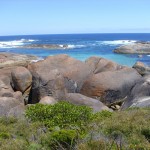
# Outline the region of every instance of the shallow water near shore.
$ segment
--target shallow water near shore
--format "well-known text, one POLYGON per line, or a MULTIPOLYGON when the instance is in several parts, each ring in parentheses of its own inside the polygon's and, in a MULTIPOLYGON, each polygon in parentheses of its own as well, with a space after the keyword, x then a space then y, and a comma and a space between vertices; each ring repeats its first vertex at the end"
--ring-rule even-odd
POLYGON ((129 44, 139 41, 150 41, 150 34, 146 34, 142 33, 144 34, 73 34, 41 35, 31 35, 9 36, 0 36, 0 52, 6 52, 15 53, 26 54, 35 55, 41 58, 44 58, 50 55, 63 54, 67 54, 75 58, 83 61, 92 56, 96 56, 103 57, 116 62, 123 65, 131 66, 137 61, 141 61, 150 66, 150 55, 142 55, 142 57, 137 56, 139 55, 133 54, 116 54, 112 51, 117 47, 118 47, 122 45, 129 44), (18 48, 19 46, 28 45, 30 44, 53 44, 64 45, 68 45, 68 49, 44 49, 40 48, 36 49, 28 48, 18 48))

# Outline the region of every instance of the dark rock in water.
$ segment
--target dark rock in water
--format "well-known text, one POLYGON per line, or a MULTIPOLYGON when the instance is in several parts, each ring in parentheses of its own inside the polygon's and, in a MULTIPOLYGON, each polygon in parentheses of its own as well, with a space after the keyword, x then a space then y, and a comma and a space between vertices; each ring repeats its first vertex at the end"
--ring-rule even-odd
POLYGON ((139 74, 143 75, 141 76, 148 74, 150 74, 150 67, 146 66, 144 63, 140 62, 136 62, 133 66, 133 68, 137 70, 139 74))
POLYGON ((114 52, 116 53, 131 54, 150 54, 150 42, 139 42, 131 44, 128 45, 124 45, 115 49, 114 52))
POLYGON ((68 45, 64 45, 52 44, 28 44, 30 45, 26 45, 17 47, 18 48, 27 48, 32 49, 36 48, 37 50, 37 48, 46 49, 68 49, 68 45))
POLYGON ((90 66, 94 74, 95 74, 106 71, 112 71, 119 70, 125 67, 122 67, 124 66, 119 65, 116 63, 100 57, 92 57, 88 58, 85 62, 86 64, 90 66))
POLYGON ((125 109, 131 107, 149 107, 150 105, 150 75, 146 75, 148 76, 145 76, 139 80, 133 88, 130 94, 127 99, 124 103, 122 107, 122 109, 125 109))
POLYGON ((110 109, 101 102, 95 99, 88 97, 85 96, 81 94, 77 93, 69 93, 67 94, 66 95, 66 100, 70 102, 71 103, 78 105, 85 105, 90 107, 95 111, 93 112, 98 112, 104 110, 112 111, 110 109))
POLYGON ((83 86, 82 85, 81 94, 82 94, 95 99, 98 99, 108 106, 115 104, 120 103, 125 100, 124 99, 130 92, 130 91, 132 88, 141 77, 137 72, 135 69, 129 68, 125 68, 120 70, 114 71, 108 71, 96 74, 88 78, 87 79, 83 86))

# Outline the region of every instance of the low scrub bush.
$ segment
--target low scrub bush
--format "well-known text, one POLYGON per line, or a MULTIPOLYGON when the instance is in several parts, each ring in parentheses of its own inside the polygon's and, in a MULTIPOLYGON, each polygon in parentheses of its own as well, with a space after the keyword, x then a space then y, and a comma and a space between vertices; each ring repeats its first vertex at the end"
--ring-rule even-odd
POLYGON ((82 128, 90 122, 93 117, 92 109, 86 106, 80 106, 74 105, 68 102, 62 101, 54 105, 49 105, 37 104, 29 106, 26 112, 26 116, 27 118, 32 120, 33 121, 40 121, 44 122, 47 127, 50 128, 57 126, 63 129, 64 128, 79 127, 80 129, 82 128))
POLYGON ((0 139, 9 139, 10 138, 10 134, 9 133, 1 132, 0 135, 0 139))
POLYGON ((42 138, 42 145, 47 147, 47 149, 57 150, 58 149, 72 149, 74 147, 76 140, 78 137, 78 136, 75 130, 60 129, 60 130, 53 131, 42 138))
POLYGON ((76 106, 67 102, 60 102, 52 106, 50 105, 44 105, 40 104, 32 105, 28 108, 27 107, 26 116, 28 119, 24 118, 20 119, 5 117, 0 119, 0 150, 72 150, 76 149, 81 150, 150 150, 150 109, 148 108, 138 109, 140 108, 129 109, 125 111, 115 112, 102 111, 95 114, 94 115, 91 109, 85 106, 76 106))

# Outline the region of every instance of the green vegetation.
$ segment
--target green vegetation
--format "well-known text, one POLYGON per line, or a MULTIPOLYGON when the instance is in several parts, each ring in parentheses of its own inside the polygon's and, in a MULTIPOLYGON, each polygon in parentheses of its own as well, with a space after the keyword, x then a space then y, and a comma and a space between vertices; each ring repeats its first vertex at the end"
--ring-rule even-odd
POLYGON ((29 106, 26 111, 26 118, 22 119, 10 118, 5 117, 0 119, 0 150, 67 150, 76 150, 74 149, 83 150, 150 150, 150 108, 146 108, 140 109, 136 108, 118 112, 113 112, 104 111, 94 114, 93 114, 91 109, 85 106, 76 106, 67 102, 60 102, 52 106, 50 105, 46 105, 38 104, 29 106))
POLYGON ((57 126, 60 128, 72 128, 77 127, 80 129, 84 128, 87 123, 93 118, 92 109, 86 106, 80 106, 74 105, 68 102, 67 102, 62 101, 54 105, 45 105, 39 104, 33 105, 28 108, 26 112, 26 116, 27 118, 32 120, 33 121, 39 121, 44 122, 45 126, 49 127, 50 128, 57 126))

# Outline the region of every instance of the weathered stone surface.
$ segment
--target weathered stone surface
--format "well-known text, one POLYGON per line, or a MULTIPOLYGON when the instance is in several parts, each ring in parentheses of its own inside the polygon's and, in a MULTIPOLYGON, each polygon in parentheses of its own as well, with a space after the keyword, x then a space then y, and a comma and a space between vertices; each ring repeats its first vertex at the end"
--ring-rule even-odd
POLYGON ((117 53, 132 54, 150 54, 150 42, 136 42, 138 43, 128 44, 129 45, 124 45, 115 49, 114 52, 117 53))
POLYGON ((11 78, 11 71, 18 66, 22 66, 27 67, 27 65, 33 61, 38 59, 37 57, 28 55, 15 54, 9 53, 0 53, 0 81, 2 78, 2 80, 7 86, 9 85, 10 87, 10 83, 12 79, 11 78))
MULTIPOLYGON (((65 82, 69 82, 73 87, 74 85, 74 90, 79 91, 80 91, 81 87, 82 87, 83 83, 87 77, 91 74, 91 70, 90 67, 83 62, 80 61, 68 56, 69 55, 61 54, 63 55, 59 55, 51 56, 47 57, 45 60, 37 62, 38 63, 34 63, 30 65, 29 64, 29 69, 32 73, 34 76, 34 71, 35 73, 37 69, 38 70, 44 73, 45 70, 52 71, 50 70, 58 69, 59 72, 64 76, 65 80, 65 82)), ((66 87, 69 91, 70 89, 66 87)))
POLYGON ((28 68, 32 74, 33 78, 32 91, 32 101, 35 101, 33 100, 36 95, 37 99, 35 102, 39 101, 42 97, 48 96, 52 96, 57 100, 63 100, 65 93, 65 91, 70 92, 79 92, 83 84, 87 77, 91 74, 91 70, 89 66, 85 64, 85 63, 70 57, 67 55, 55 55, 57 56, 52 56, 48 57, 44 60, 36 63, 30 64, 28 68), (57 89, 59 89, 59 93, 58 91, 57 89), (55 95, 59 94, 58 95, 58 96, 55 95))
POLYGON ((148 76, 145 76, 139 80, 133 88, 130 95, 129 95, 127 100, 124 103, 122 107, 122 109, 124 109, 130 107, 143 107, 150 106, 150 75, 146 75, 148 76))
POLYGON ((85 62, 88 66, 89 65, 93 72, 95 74, 106 71, 112 71, 119 70, 124 68, 124 66, 119 65, 116 63, 100 57, 92 57, 88 58, 85 62))
MULTIPOLYGON (((17 111, 17 109, 14 109, 20 105, 20 103, 17 99, 10 97, 0 97, 0 116, 9 116, 10 111, 13 109, 15 110, 13 111, 17 111)), ((21 115, 17 113, 16 113, 16 115, 21 115)), ((20 114, 20 111, 19 112, 20 114)))
POLYGON ((12 89, 10 85, 10 80, 8 79, 7 81, 7 78, 2 78, 4 77, 0 78, 0 97, 13 97, 13 95, 14 91, 12 89))
POLYGON ((11 116, 19 118, 22 118, 26 116, 24 116, 25 112, 25 106, 23 104, 19 104, 21 105, 17 105, 16 107, 11 108, 9 112, 8 111, 7 116, 11 116))
POLYGON ((22 95, 22 93, 18 91, 14 92, 10 85, 10 82, 8 79, 9 82, 5 82, 8 80, 1 80, 2 79, 7 79, 5 78, 1 78, 0 80, 0 97, 8 97, 18 99, 16 100, 21 101, 19 102, 23 104, 24 102, 22 95))
POLYGON ((51 70, 50 70, 46 68, 38 68, 32 72, 33 77, 32 86, 31 92, 29 98, 29 103, 36 103, 40 101, 43 97, 47 96, 51 96, 55 98, 56 100, 60 100, 64 99, 65 95, 65 85, 63 76, 60 73, 57 69, 51 70))
POLYGON ((0 69, 8 67, 6 68, 10 68, 16 66, 26 66, 34 60, 37 60, 37 57, 36 56, 26 55, 8 53, 0 53, 0 69))
POLYGON ((104 110, 112 111, 110 109, 101 102, 97 100, 83 95, 78 93, 69 93, 67 94, 66 95, 66 100, 74 104, 79 105, 84 105, 88 106, 92 108, 94 112, 98 112, 104 110))
MULTIPOLYGON (((5 88, 6 86, 10 88, 11 88, 11 84, 10 86, 11 82, 11 78, 8 76, 4 75, 0 75, 0 88, 3 84, 4 86, 5 84, 5 88), (1 86, 1 82, 3 82, 3 83, 1 86)), ((1 72, 1 68, 0 70, 1 72)))
POLYGON ((28 69, 27 69, 24 67, 18 67, 14 69, 13 69, 11 73, 12 77, 12 79, 14 87, 15 90, 20 91, 23 93, 31 86, 32 82, 32 76, 28 69))
POLYGON ((12 91, 8 89, 2 88, 0 91, 0 97, 13 97, 13 92, 12 91))
POLYGON ((20 103, 24 104, 24 98, 21 92, 19 91, 17 91, 13 93, 13 97, 19 101, 20 103))
POLYGON ((58 102, 52 97, 48 96, 47 96, 43 98, 39 101, 39 103, 44 104, 48 104, 52 105, 58 102))
POLYGON ((133 67, 133 68, 137 70, 139 74, 143 75, 141 76, 145 75, 150 74, 150 67, 146 66, 144 63, 140 62, 136 62, 133 67))
POLYGON ((141 77, 137 72, 135 69, 129 68, 125 68, 117 71, 108 71, 96 74, 88 78, 87 79, 83 86, 81 90, 81 94, 97 99, 98 99, 108 106, 122 102, 126 96, 130 93, 130 91, 132 88, 141 77))

